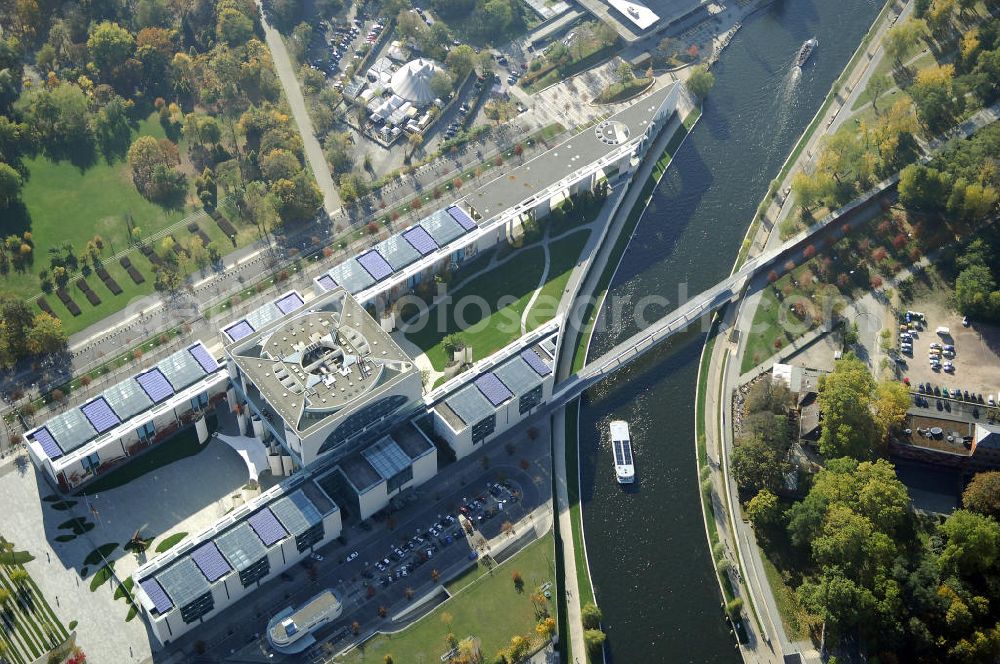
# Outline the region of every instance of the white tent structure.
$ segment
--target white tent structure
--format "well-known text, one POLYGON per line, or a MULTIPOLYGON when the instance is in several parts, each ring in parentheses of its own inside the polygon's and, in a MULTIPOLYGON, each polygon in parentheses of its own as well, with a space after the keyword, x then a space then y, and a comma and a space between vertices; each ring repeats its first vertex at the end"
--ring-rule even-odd
POLYGON ((398 69, 392 76, 390 83, 390 87, 393 93, 419 107, 425 106, 433 102, 436 97, 430 85, 431 80, 436 73, 442 71, 441 66, 433 61, 426 59, 417 59, 407 63, 398 69))

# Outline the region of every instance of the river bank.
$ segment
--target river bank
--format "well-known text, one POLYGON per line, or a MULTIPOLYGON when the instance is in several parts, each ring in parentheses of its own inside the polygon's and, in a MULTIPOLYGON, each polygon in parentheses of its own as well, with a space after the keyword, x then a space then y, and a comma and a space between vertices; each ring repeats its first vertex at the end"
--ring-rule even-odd
MULTIPOLYGON (((718 608, 720 596, 704 532, 698 475, 689 471, 695 463, 694 390, 705 332, 692 331, 589 393, 582 399, 580 413, 580 496, 590 568, 598 600, 605 613, 609 660, 726 662, 739 659, 718 608), (601 439, 608 419, 623 418, 633 424, 639 484, 637 493, 621 494, 608 476, 610 452, 601 439)), ((810 121, 881 6, 864 0, 848 0, 845 6, 831 8, 822 3, 778 3, 746 20, 715 67, 716 83, 699 124, 680 149, 653 196, 609 288, 608 298, 628 298, 632 303, 651 293, 682 297, 684 292, 698 292, 728 273, 755 207, 792 147, 810 121), (820 54, 798 77, 791 74, 791 62, 801 42, 815 34, 824 46, 820 54)), ((637 323, 629 319, 609 320, 609 311, 601 310, 604 328, 592 341, 596 353, 637 330, 637 323)), ((662 313, 650 310, 648 319, 662 313)))

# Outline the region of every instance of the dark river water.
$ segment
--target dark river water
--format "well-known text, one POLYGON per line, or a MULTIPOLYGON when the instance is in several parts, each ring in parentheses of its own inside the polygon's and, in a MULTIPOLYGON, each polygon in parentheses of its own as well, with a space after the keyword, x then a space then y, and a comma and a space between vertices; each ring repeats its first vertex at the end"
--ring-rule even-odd
MULTIPOLYGON (((590 565, 598 600, 605 614, 610 660, 620 664, 652 662, 734 662, 740 659, 721 616, 719 591, 713 576, 700 507, 694 443, 694 401, 698 360, 705 334, 697 328, 585 395, 582 401, 580 431, 583 512, 590 565), (624 493, 616 486, 606 432, 611 418, 630 421, 639 481, 637 492, 624 493)), ((747 20, 714 69, 717 84, 707 99, 701 120, 680 149, 641 220, 612 285, 608 299, 660 296, 676 307, 679 287, 694 295, 727 275, 755 210, 767 187, 881 8, 876 0, 782 0, 747 20), (792 61, 803 40, 816 35, 820 44, 802 73, 793 73, 792 61)), ((604 309, 605 329, 594 336, 592 358, 637 330, 633 315, 616 320, 604 309)), ((654 10, 667 14, 668 0, 650 3, 654 10)), ((654 306, 645 313, 650 321, 664 312, 654 306)))

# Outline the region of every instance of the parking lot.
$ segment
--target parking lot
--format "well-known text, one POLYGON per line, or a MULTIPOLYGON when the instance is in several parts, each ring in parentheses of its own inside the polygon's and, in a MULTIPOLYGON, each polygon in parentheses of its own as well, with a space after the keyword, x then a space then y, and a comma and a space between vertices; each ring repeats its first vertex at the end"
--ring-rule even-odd
MULTIPOLYGON (((905 362, 901 367, 903 376, 909 380, 911 389, 919 392, 919 385, 931 385, 931 395, 937 387, 938 396, 943 396, 942 391, 947 388, 951 397, 956 390, 961 399, 988 405, 990 394, 999 399, 1000 381, 996 380, 1000 370, 1000 360, 995 349, 1000 349, 1000 335, 995 327, 974 321, 968 321, 968 326, 963 324, 963 317, 933 302, 918 302, 911 305, 911 311, 924 313, 924 321, 917 321, 916 329, 904 332, 897 327, 897 338, 902 351, 900 356, 905 362), (905 334, 910 335, 908 347, 903 345, 906 339, 905 334)), ((899 325, 907 323, 903 319, 899 325)))
POLYGON ((193 642, 204 641, 210 654, 240 657, 248 661, 305 661, 269 653, 262 635, 268 619, 283 608, 302 603, 323 588, 333 588, 344 604, 343 616, 317 633, 318 647, 340 651, 356 638, 349 628, 357 620, 362 636, 371 630, 396 630, 436 605, 432 600, 413 615, 401 615, 438 587, 467 569, 484 551, 476 550, 487 540, 499 537, 505 542, 547 530, 551 521, 551 492, 547 424, 535 424, 544 431, 533 443, 522 433, 512 432, 474 455, 445 467, 431 483, 423 486, 399 509, 369 524, 345 523, 342 541, 335 541, 316 551, 318 555, 290 569, 248 597, 243 604, 185 634, 178 647, 189 652, 193 642), (460 513, 474 525, 471 535, 461 526, 460 513), (505 521, 515 525, 509 540, 503 534, 505 521))

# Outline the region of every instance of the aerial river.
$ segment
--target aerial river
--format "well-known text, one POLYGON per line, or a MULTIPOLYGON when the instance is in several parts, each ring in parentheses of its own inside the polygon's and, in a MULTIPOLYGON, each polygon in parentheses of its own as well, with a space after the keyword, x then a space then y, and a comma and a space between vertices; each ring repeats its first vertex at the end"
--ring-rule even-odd
MULTIPOLYGON (((740 660, 723 619, 703 525, 695 461, 694 414, 696 375, 705 333, 696 329, 587 393, 582 402, 580 427, 582 495, 587 548, 598 601, 605 614, 610 660, 622 664, 645 662, 702 662, 716 664, 740 660), (610 419, 630 421, 639 481, 638 491, 625 493, 616 486, 606 432, 610 419)), ((668 310, 677 305, 680 286, 693 296, 728 274, 755 209, 784 160, 881 8, 879 0, 781 0, 747 20, 715 67, 716 84, 705 105, 703 117, 679 151, 640 222, 609 293, 609 299, 627 297, 634 303, 648 295, 669 298, 668 310), (819 39, 818 49, 802 72, 794 72, 793 61, 800 44, 813 35, 819 39)), ((592 358, 638 329, 632 315, 617 321, 604 309, 605 329, 593 337, 592 358)), ((660 14, 667 14, 670 0, 647 2, 660 14)), ((646 318, 653 321, 665 307, 648 307, 646 318)))

